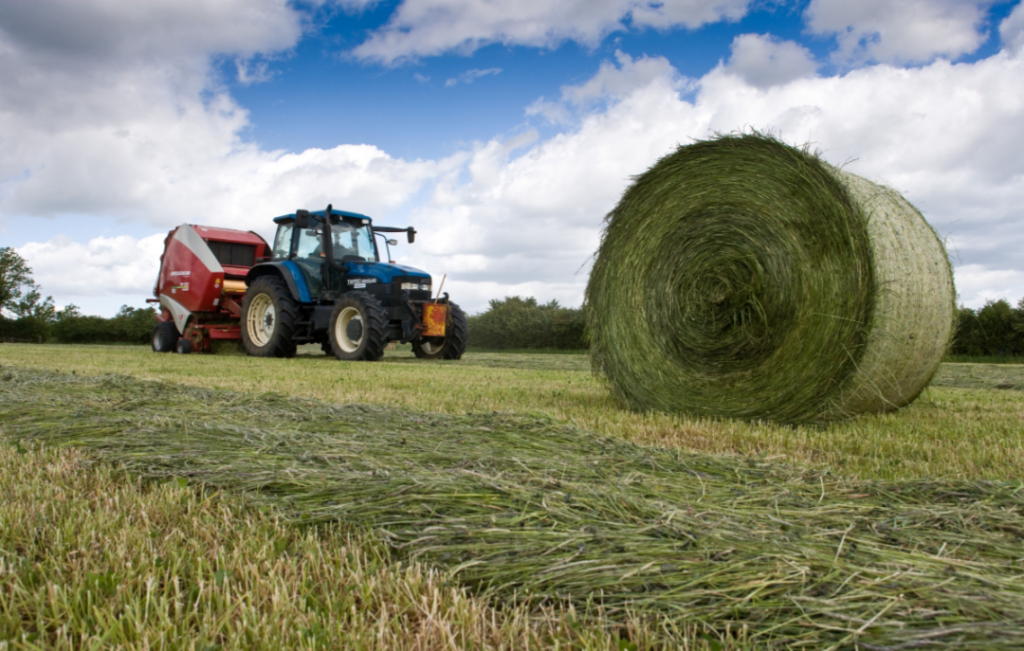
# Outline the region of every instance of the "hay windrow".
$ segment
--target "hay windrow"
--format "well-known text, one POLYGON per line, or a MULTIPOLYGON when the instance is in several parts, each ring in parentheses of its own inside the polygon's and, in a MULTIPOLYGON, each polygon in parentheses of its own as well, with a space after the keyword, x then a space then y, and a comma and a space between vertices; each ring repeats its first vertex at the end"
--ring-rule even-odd
POLYGON ((183 477, 243 493, 279 508, 296 523, 340 522, 377 531, 398 554, 449 569, 453 578, 499 601, 600 603, 612 623, 632 613, 660 624, 670 640, 674 625, 700 623, 713 633, 746 629, 751 645, 797 648, 916 648, 923 645, 970 649, 1010 648, 1024 644, 1023 493, 1020 482, 958 481, 863 482, 755 460, 694 455, 639 447, 559 424, 548 419, 498 414, 448 416, 358 405, 341 407, 268 395, 252 395, 188 388, 121 377, 82 377, 0 368, 0 438, 27 443, 82 446, 149 478, 183 477))
POLYGON ((630 408, 786 422, 823 420, 900 408, 916 397, 931 379, 950 343, 955 311, 951 269, 942 244, 917 210, 894 192, 830 166, 809 153, 757 134, 724 137, 679 148, 636 179, 610 214, 586 292, 593 367, 609 379, 614 394, 630 408))

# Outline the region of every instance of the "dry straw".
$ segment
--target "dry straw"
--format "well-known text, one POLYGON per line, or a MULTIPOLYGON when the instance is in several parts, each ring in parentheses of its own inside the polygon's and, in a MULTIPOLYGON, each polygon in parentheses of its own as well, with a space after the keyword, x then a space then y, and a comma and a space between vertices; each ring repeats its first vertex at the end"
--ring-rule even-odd
POLYGON ((607 225, 587 290, 588 325, 594 368, 608 378, 615 396, 634 409, 792 422, 825 420, 896 409, 912 401, 930 381, 948 347, 954 323, 955 301, 951 269, 942 243, 918 211, 895 192, 828 165, 814 155, 760 134, 729 136, 681 147, 635 179, 607 220, 607 225))

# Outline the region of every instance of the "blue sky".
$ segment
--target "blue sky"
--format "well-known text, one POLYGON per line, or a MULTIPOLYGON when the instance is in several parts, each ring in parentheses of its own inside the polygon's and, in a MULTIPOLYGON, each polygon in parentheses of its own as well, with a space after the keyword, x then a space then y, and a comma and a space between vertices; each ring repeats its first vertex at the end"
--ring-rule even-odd
POLYGON ((523 0, 515 5, 487 0, 322 0, 296 3, 283 0, 153 0, 128 4, 112 0, 46 0, 0 5, 0 245, 17 247, 58 305, 74 303, 90 313, 111 315, 123 304, 141 306, 151 291, 163 234, 183 221, 252 229, 270 237, 272 217, 301 207, 321 208, 328 202, 395 225, 416 225, 422 237, 396 251, 400 260, 447 278, 453 297, 474 313, 490 299, 519 294, 578 306, 603 219, 628 182, 676 145, 722 131, 768 130, 795 144, 814 143, 830 161, 897 188, 919 207, 951 247, 960 301, 976 307, 993 298, 1024 298, 1024 155, 1024 10, 1017 1, 961 0, 805 0, 798 2, 747 0, 523 0))
MULTIPOLYGON (((388 21, 399 2, 381 3, 364 12, 315 11, 313 29, 285 59, 265 61, 270 79, 260 84, 239 84, 235 60, 226 58, 220 65, 220 74, 235 98, 250 111, 251 130, 245 135, 265 148, 295 151, 341 143, 372 143, 395 156, 433 158, 447 156, 473 141, 511 135, 529 125, 551 134, 543 120, 524 116, 524 108, 541 96, 556 96, 563 85, 580 83, 591 77, 602 60, 613 58, 618 49, 633 56, 664 56, 680 74, 697 79, 728 57, 733 39, 740 34, 767 34, 801 43, 822 62, 821 73, 834 75, 847 69, 828 60, 836 45, 835 36, 808 34, 803 16, 809 2, 805 2, 755 4, 739 21, 724 20, 695 29, 628 28, 612 32, 592 46, 566 40, 553 48, 492 43, 465 55, 450 52, 393 67, 369 64, 352 57, 351 50, 388 21), (445 85, 472 70, 500 71, 471 81, 445 85)), ((1000 51, 998 27, 1015 5, 1008 2, 991 6, 981 27, 988 34, 980 48, 957 58, 961 61, 974 61, 1000 51)))

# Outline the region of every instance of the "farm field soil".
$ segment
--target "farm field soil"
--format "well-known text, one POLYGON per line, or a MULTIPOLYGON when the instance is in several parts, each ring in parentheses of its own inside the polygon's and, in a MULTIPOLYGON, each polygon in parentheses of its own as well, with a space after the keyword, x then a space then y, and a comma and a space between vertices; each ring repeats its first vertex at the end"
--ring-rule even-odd
MULTIPOLYGON (((298 533, 316 524, 326 536, 338 525, 374 536, 358 557, 383 559, 378 544, 391 550, 389 569, 400 576, 398 562, 424 563, 506 614, 543 612, 544 608, 577 609, 583 616, 555 618, 549 629, 572 643, 573 620, 585 630, 629 635, 621 649, 660 643, 675 647, 701 633, 729 648, 944 648, 977 649, 1019 648, 1024 642, 1024 590, 1019 549, 1024 536, 1024 499, 1020 481, 937 480, 869 481, 835 476, 775 461, 697 454, 638 446, 541 416, 485 413, 449 415, 374 405, 337 405, 274 394, 239 393, 115 375, 95 376, 41 371, 4 364, 0 369, 0 433, 8 455, 45 455, 52 446, 72 446, 152 481, 130 485, 157 493, 191 484, 220 487, 233 496, 247 496, 252 508, 268 507, 298 533)), ((80 488, 61 500, 53 493, 28 514, 6 499, 21 483, 38 484, 32 492, 46 498, 50 479, 10 468, 1 513, 15 509, 1 531, 0 626, 13 641, 65 639, 70 612, 77 630, 131 638, 143 623, 185 615, 191 634, 239 649, 246 635, 265 634, 252 607, 239 622, 229 601, 267 605, 255 571, 238 568, 239 592, 233 593, 239 546, 226 531, 246 520, 244 509, 204 514, 223 536, 194 550, 196 563, 171 562, 154 550, 191 525, 158 512, 135 519, 125 518, 110 488, 80 488), (78 512, 107 511, 111 526, 130 529, 131 543, 82 531, 81 525, 52 528, 67 515, 65 504, 83 496, 95 504, 78 512), (44 570, 80 555, 107 565, 74 581, 44 570), (138 548, 151 553, 121 565, 110 553, 138 548), (148 571, 144 582, 129 571, 139 563, 148 571)), ((301 614, 326 616, 327 634, 313 625, 310 646, 344 647, 336 631, 344 603, 358 620, 360 606, 344 587, 338 595, 305 583, 295 600, 301 614)), ((266 541, 247 550, 257 559, 274 557, 266 541)), ((203 540, 192 532, 183 541, 203 540)))
POLYGON ((0 363, 88 375, 114 373, 191 385, 257 393, 268 392, 311 398, 335 404, 364 403, 450 414, 473 412, 535 413, 639 444, 701 452, 785 460, 862 478, 901 479, 925 477, 1010 479, 1021 477, 1024 471, 1024 365, 943 364, 932 385, 911 406, 891 414, 863 417, 822 427, 796 427, 698 419, 658 413, 637 413, 624 410, 616 403, 601 380, 592 376, 587 356, 469 353, 459 362, 422 362, 407 352, 390 352, 381 363, 344 363, 322 355, 313 347, 306 347, 293 359, 263 359, 226 355, 157 355, 146 347, 31 345, 5 344, 0 347, 0 363))

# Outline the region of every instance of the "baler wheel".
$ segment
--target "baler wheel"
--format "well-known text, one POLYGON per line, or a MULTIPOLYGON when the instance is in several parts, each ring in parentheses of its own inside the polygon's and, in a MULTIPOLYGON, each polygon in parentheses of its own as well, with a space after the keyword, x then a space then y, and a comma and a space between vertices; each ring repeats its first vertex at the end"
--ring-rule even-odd
POLYGON ((174 321, 161 321, 154 327, 152 335, 152 348, 154 352, 167 353, 175 350, 179 335, 176 327, 174 321))
POLYGON ((178 354, 189 354, 193 352, 193 346, 191 340, 183 337, 184 338, 179 339, 177 343, 176 349, 178 354))
POLYGON ((296 346, 292 340, 297 311, 297 307, 287 287, 282 279, 272 276, 262 276, 253 281, 246 292, 242 305, 241 318, 241 337, 247 353, 252 356, 265 357, 292 357, 296 351, 296 346))
POLYGON ((448 302, 448 317, 445 329, 446 333, 444 337, 421 337, 412 341, 413 351, 417 358, 424 359, 435 359, 456 360, 460 359, 464 352, 468 341, 468 320, 466 315, 456 303, 448 302))
POLYGON ((329 329, 330 345, 334 355, 340 360, 361 361, 374 361, 381 358, 387 342, 384 335, 385 313, 378 300, 365 292, 349 292, 337 301, 331 315, 329 329))

